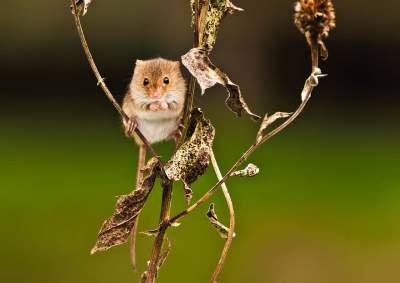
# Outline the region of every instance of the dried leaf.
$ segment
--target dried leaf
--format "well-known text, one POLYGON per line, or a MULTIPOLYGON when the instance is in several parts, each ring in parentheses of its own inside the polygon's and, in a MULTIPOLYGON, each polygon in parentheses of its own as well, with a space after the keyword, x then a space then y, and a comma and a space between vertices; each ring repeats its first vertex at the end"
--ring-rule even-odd
POLYGON ((228 92, 229 95, 226 101, 226 106, 240 117, 244 113, 248 115, 255 121, 259 120, 261 117, 251 112, 241 94, 240 87, 231 81, 228 76, 219 69, 211 62, 205 49, 199 48, 193 48, 186 54, 182 56, 182 63, 197 80, 202 90, 202 94, 204 94, 205 90, 213 86, 218 83, 224 86, 228 92))
POLYGON ((178 222, 174 222, 170 224, 170 226, 176 228, 180 226, 182 224, 178 222))
MULTIPOLYGON (((75 0, 75 2, 77 6, 78 15, 82 15, 83 16, 87 13, 89 5, 90 5, 93 0, 75 0)), ((72 12, 74 15, 74 11, 72 6, 71 5, 72 12)))
POLYGON ((97 252, 107 250, 114 246, 120 245, 127 242, 131 231, 137 217, 143 208, 154 185, 156 178, 160 172, 160 163, 156 158, 152 158, 147 164, 146 168, 148 175, 143 181, 140 187, 132 193, 130 194, 119 197, 117 202, 115 211, 111 218, 108 219, 104 222, 98 235, 97 242, 91 252, 93 254, 97 252))
MULTIPOLYGON (((213 226, 217 231, 223 239, 227 239, 229 232, 229 228, 228 228, 218 221, 218 218, 215 212, 215 206, 212 202, 212 204, 210 204, 209 209, 207 213, 207 216, 213 226)), ((237 236, 236 235, 234 232, 233 237, 237 236)))
POLYGON ((140 282, 142 283, 146 283, 147 279, 147 271, 144 271, 141 276, 140 282))
MULTIPOLYGON (((228 0, 211 0, 207 1, 205 0, 201 1, 202 0, 198 1, 198 5, 199 3, 198 12, 205 11, 204 15, 199 15, 199 19, 202 29, 199 31, 200 35, 200 46, 205 48, 208 50, 212 50, 214 47, 216 42, 218 30, 222 20, 227 14, 233 14, 239 11, 243 11, 243 9, 238 7, 233 4, 228 0), (208 8, 203 6, 208 4, 208 8)), ((194 26, 196 23, 196 0, 191 0, 192 14, 192 22, 194 26)))
POLYGON ((276 121, 276 120, 290 117, 292 114, 293 113, 278 112, 271 116, 267 116, 269 115, 267 113, 264 118, 260 128, 257 135, 257 142, 259 142, 262 140, 264 131, 272 124, 276 121))
POLYGON ((204 117, 200 109, 194 109, 191 116, 191 121, 188 130, 187 140, 176 152, 169 162, 164 167, 167 176, 170 180, 177 181, 182 180, 185 186, 185 192, 189 192, 190 186, 198 177, 204 174, 209 164, 210 153, 215 135, 215 130, 210 121, 204 117))
POLYGON ((140 234, 145 235, 151 237, 156 237, 158 235, 159 231, 159 229, 154 229, 156 230, 151 230, 140 232, 140 234))
POLYGON ((249 164, 248 164, 246 168, 242 170, 238 171, 235 172, 230 175, 232 176, 248 177, 252 177, 255 176, 259 174, 260 170, 257 166, 251 163, 249 164))
POLYGON ((319 79, 328 76, 327 74, 322 74, 322 70, 319 68, 314 68, 311 75, 310 76, 305 82, 305 84, 303 90, 301 94, 301 98, 303 102, 309 96, 311 96, 312 89, 319 85, 319 79))
POLYGON ((188 205, 190 204, 191 200, 193 197, 193 192, 190 186, 191 185, 188 185, 185 181, 184 183, 184 194, 186 201, 188 205))

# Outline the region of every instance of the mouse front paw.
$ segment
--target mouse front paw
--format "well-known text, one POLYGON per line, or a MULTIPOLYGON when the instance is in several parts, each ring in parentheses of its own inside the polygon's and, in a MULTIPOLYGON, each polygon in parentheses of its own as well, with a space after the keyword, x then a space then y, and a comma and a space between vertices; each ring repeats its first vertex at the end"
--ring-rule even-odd
POLYGON ((124 118, 123 120, 125 131, 125 135, 128 137, 132 137, 138 125, 137 120, 134 118, 124 118))
POLYGON ((180 126, 170 135, 170 139, 174 140, 177 145, 182 137, 183 133, 183 127, 180 127, 180 126))

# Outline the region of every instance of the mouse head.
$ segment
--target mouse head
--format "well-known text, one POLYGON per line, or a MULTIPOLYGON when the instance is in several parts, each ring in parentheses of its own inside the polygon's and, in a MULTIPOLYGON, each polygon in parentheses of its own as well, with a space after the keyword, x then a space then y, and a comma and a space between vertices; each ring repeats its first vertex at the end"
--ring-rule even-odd
POLYGON ((167 99, 168 96, 185 95, 186 86, 180 68, 180 63, 177 61, 171 61, 160 58, 147 60, 143 61, 137 59, 131 86, 137 94, 148 97, 146 98, 153 101, 159 101, 167 99))

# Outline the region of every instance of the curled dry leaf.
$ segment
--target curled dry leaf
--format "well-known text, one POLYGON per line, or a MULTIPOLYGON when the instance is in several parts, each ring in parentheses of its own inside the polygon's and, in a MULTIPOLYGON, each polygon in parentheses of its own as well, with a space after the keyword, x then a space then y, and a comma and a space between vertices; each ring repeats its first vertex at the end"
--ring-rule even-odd
POLYGON ((233 175, 230 176, 250 177, 251 177, 255 176, 259 174, 260 170, 257 166, 251 163, 249 164, 248 164, 246 168, 242 170, 237 171, 231 174, 233 175))
MULTIPOLYGON (((77 7, 78 15, 82 15, 83 16, 87 13, 89 5, 90 5, 93 0, 75 0, 76 5, 77 7)), ((74 11, 73 7, 71 7, 72 11, 73 14, 74 12, 74 11)))
POLYGON ((190 185, 185 182, 184 183, 184 194, 186 201, 188 205, 190 204, 191 200, 193 197, 193 192, 190 186, 190 185))
POLYGON ((224 86, 228 92, 229 95, 226 101, 226 106, 240 117, 244 113, 250 116, 250 118, 256 121, 262 118, 252 112, 243 98, 239 86, 232 82, 229 77, 212 63, 209 58, 206 50, 202 48, 193 48, 186 54, 182 56, 182 63, 197 80, 202 90, 202 94, 204 94, 205 90, 213 86, 218 83, 224 86))
POLYGON ((320 68, 314 68, 313 72, 312 73, 309 78, 305 81, 305 84, 303 90, 301 94, 302 101, 303 101, 309 97, 311 96, 312 91, 319 83, 319 79, 327 76, 327 74, 322 74, 322 72, 320 68))
MULTIPOLYGON (((207 213, 207 216, 209 220, 213 226, 217 231, 219 234, 223 239, 227 239, 229 232, 229 228, 228 228, 218 221, 218 218, 215 212, 215 206, 212 202, 212 204, 210 204, 209 209, 207 213)), ((234 232, 233 237, 237 236, 236 235, 234 232)))
POLYGON ((154 185, 156 178, 160 173, 160 162, 155 158, 153 158, 147 163, 146 168, 148 175, 143 181, 140 187, 131 194, 121 196, 118 198, 115 211, 111 218, 108 219, 104 222, 98 235, 97 242, 91 252, 93 254, 97 252, 107 250, 114 246, 120 245, 126 242, 130 236, 131 230, 135 222, 136 218, 140 213, 143 208, 154 185))
POLYGON ((154 229, 156 230, 151 230, 140 232, 140 234, 151 237, 156 237, 158 235, 159 231, 159 229, 154 229))
POLYGON ((191 116, 191 120, 188 129, 187 140, 176 152, 169 162, 164 167, 167 176, 170 180, 177 181, 182 180, 185 186, 185 192, 187 199, 191 197, 189 190, 191 191, 190 186, 198 177, 204 174, 209 164, 210 153, 215 135, 215 129, 209 120, 204 117, 202 112, 198 109, 194 109, 191 116))
POLYGON ((278 112, 269 117, 267 113, 264 118, 260 128, 257 135, 257 142, 261 142, 265 130, 272 124, 276 121, 276 120, 290 117, 293 114, 291 113, 282 112, 278 112))
POLYGON ((212 50, 214 47, 216 42, 218 30, 222 20, 227 14, 233 14, 239 11, 243 11, 243 9, 236 6, 228 0, 201 0, 199 1, 191 0, 192 14, 192 21, 193 25, 199 25, 200 29, 199 32, 199 36, 200 46, 205 48, 208 50, 212 50), (196 18, 196 10, 199 12, 198 16, 196 18), (196 8, 196 3, 200 6, 196 8), (196 19, 199 21, 196 24, 196 19), (205 7, 206 4, 209 7, 205 7))

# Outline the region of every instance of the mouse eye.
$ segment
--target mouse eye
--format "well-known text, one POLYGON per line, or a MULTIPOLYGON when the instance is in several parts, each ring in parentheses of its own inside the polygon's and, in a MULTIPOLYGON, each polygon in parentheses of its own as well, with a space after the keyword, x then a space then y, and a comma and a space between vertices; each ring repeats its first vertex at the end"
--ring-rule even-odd
POLYGON ((168 77, 165 77, 163 81, 165 85, 166 83, 166 85, 169 84, 169 82, 170 82, 168 77))
POLYGON ((146 86, 150 83, 149 80, 150 79, 145 78, 143 82, 143 85, 146 86))

